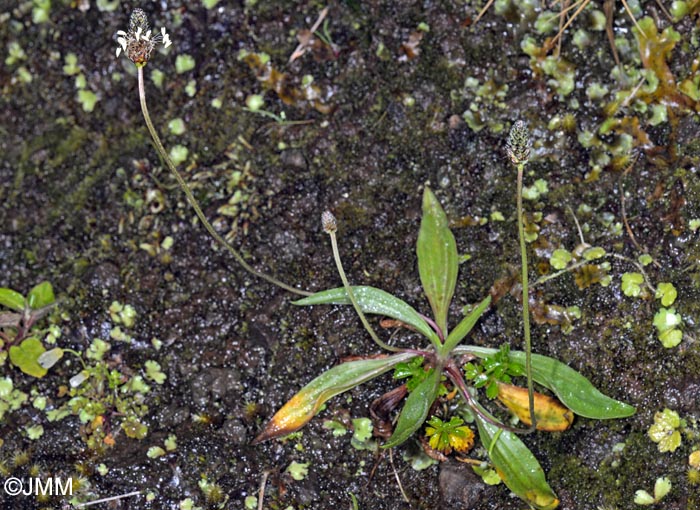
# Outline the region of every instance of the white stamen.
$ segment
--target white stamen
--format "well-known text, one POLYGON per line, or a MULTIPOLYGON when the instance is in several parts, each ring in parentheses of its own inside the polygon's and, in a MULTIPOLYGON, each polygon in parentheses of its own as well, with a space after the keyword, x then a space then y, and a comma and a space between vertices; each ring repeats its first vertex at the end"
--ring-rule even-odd
POLYGON ((169 47, 172 43, 172 42, 169 35, 166 31, 165 27, 161 27, 161 30, 162 40, 164 48, 165 48, 169 47))
MULTIPOLYGON (((157 44, 162 42, 164 48, 168 48, 172 43, 169 35, 166 31, 165 27, 160 28, 160 33, 153 34, 152 30, 150 30, 147 24, 133 28, 128 31, 121 30, 116 31, 118 47, 116 49, 116 56, 119 57, 123 51, 131 58, 132 58, 128 51, 129 45, 144 42, 138 45, 140 49, 146 53, 145 61, 147 61, 150 54, 157 44)), ((143 57, 139 56, 137 58, 141 59, 143 57)))

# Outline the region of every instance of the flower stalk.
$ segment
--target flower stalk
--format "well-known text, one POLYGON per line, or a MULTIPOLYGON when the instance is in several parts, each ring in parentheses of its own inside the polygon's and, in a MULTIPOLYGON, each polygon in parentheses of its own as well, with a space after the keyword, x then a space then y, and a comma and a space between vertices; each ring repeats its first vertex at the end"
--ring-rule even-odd
POLYGON ((330 211, 324 211, 321 218, 323 230, 330 236, 333 254, 337 269, 348 297, 360 319, 363 325, 375 343, 381 348, 395 352, 401 350, 384 342, 380 339, 371 326, 365 316, 354 295, 352 288, 349 283, 343 268, 338 249, 336 236, 337 226, 336 219, 330 211))
POLYGON ((145 12, 141 9, 134 9, 131 15, 128 32, 122 31, 117 32, 118 47, 116 51, 117 58, 123 52, 137 67, 139 97, 143 117, 156 149, 162 159, 186 196, 195 213, 209 234, 234 257, 237 262, 249 273, 294 294, 308 296, 312 294, 291 286, 265 273, 256 270, 245 261, 239 252, 224 239, 213 227, 204 214, 189 186, 177 170, 174 164, 167 153, 151 120, 147 106, 143 68, 147 63, 154 48, 161 42, 165 48, 171 45, 171 40, 165 29, 161 27, 160 34, 152 35, 145 12))
POLYGON ((506 149, 511 161, 517 168, 517 184, 516 195, 518 231, 521 256, 522 315, 526 358, 526 373, 528 389, 528 405, 531 422, 528 431, 533 432, 536 428, 536 421, 534 399, 534 391, 532 375, 530 316, 529 307, 528 263, 524 227, 523 201, 522 194, 524 168, 530 158, 530 141, 529 132, 522 121, 517 121, 511 129, 506 149))

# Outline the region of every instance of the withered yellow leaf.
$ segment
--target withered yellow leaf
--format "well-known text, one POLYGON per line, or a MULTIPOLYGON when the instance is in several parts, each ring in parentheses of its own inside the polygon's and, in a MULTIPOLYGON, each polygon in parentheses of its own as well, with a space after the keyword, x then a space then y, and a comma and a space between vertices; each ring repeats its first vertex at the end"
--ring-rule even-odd
MULTIPOLYGON (((563 405, 555 398, 534 392, 534 404, 537 429, 547 431, 562 431, 568 429, 571 425, 573 421, 574 415, 572 411, 563 405)), ((527 389, 512 385, 503 383, 499 383, 498 388, 499 388, 498 399, 525 424, 531 425, 529 408, 528 393, 527 389)))

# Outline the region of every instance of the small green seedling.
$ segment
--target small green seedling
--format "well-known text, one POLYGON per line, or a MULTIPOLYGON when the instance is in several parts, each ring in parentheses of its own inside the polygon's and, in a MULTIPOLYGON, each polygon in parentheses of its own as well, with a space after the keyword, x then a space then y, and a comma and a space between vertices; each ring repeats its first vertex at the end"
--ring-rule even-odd
POLYGON ((8 377, 0 378, 0 419, 1 421, 7 411, 16 410, 29 399, 27 394, 15 388, 12 379, 8 377))
POLYGON ((128 328, 133 327, 137 316, 135 309, 131 305, 127 304, 125 305, 117 301, 113 301, 108 310, 111 320, 116 324, 121 324, 128 328))
POLYGON ((293 479, 299 481, 303 480, 308 474, 309 463, 301 463, 294 461, 287 467, 286 472, 290 474, 293 479))
POLYGON ((372 420, 368 418, 358 418, 352 420, 353 428, 354 429, 353 436, 353 440, 363 443, 371 439, 373 430, 372 420))
POLYGON ((680 446, 682 437, 679 429, 684 428, 686 424, 675 411, 666 408, 661 412, 657 412, 654 417, 654 424, 651 425, 647 432, 651 440, 658 444, 658 448, 660 452, 673 452, 680 446))
POLYGON ((677 328, 682 324, 681 316, 675 312, 675 308, 662 308, 654 315, 653 323, 657 330, 658 337, 664 347, 669 348, 673 348, 680 344, 683 335, 681 330, 677 328))
POLYGON ((164 442, 165 449, 169 452, 175 451, 177 448, 177 439, 175 435, 174 434, 170 434, 166 439, 164 442))
POLYGON ((333 420, 326 420, 323 424, 323 428, 326 429, 331 430, 334 437, 344 436, 347 432, 347 428, 341 423, 337 421, 333 420))
POLYGON ((157 446, 153 446, 148 448, 147 454, 146 454, 148 458, 155 459, 165 455, 166 454, 165 450, 161 447, 157 446))
POLYGON ((166 376, 161 370, 160 364, 152 360, 145 361, 146 377, 157 384, 162 384, 166 381, 166 376))
POLYGON ((635 494, 634 501, 635 504, 645 506, 652 505, 661 501, 670 491, 672 487, 671 481, 665 477, 661 477, 656 480, 654 488, 654 496, 651 496, 646 490, 637 490, 635 494))
POLYGON ((487 357, 479 364, 475 364, 471 362, 467 363, 464 368, 465 376, 467 380, 471 380, 474 387, 479 388, 485 387, 487 397, 493 399, 497 397, 499 392, 499 382, 510 384, 512 377, 521 376, 524 374, 522 365, 510 360, 510 348, 508 344, 503 344, 495 354, 487 357))
POLYGON ((572 255, 569 251, 565 249, 560 248, 555 250, 550 258, 550 264, 554 269, 558 270, 562 270, 566 268, 569 263, 572 259, 572 255))
POLYGON ((46 332, 36 327, 37 321, 46 315, 56 304, 53 288, 49 282, 42 282, 31 289, 26 297, 16 291, 9 288, 0 288, 0 306, 9 309, 4 311, 0 307, 0 366, 3 365, 8 355, 12 364, 17 367, 23 372, 34 377, 43 377, 47 372, 46 368, 37 361, 47 351, 40 339, 46 332))
POLYGON ((644 282, 643 274, 635 272, 627 272, 622 275, 622 279, 621 288, 623 292, 626 296, 633 297, 639 297, 642 292, 642 286, 644 282))
POLYGON ((677 297, 677 291, 672 283, 664 282, 658 283, 657 289, 655 295, 656 298, 661 300, 662 306, 667 307, 671 306, 675 301, 677 297))

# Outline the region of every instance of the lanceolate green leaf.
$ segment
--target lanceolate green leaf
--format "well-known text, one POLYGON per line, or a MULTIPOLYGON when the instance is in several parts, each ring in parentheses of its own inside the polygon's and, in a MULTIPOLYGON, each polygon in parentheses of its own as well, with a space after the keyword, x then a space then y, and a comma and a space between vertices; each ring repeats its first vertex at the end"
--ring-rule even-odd
POLYGON ((417 430, 422 426, 427 417, 431 407, 437 396, 439 388, 441 376, 441 370, 432 369, 428 375, 409 395, 400 414, 396 427, 390 439, 382 446, 387 448, 397 446, 405 441, 417 430))
POLYGON ((443 334, 447 334, 447 316, 450 303, 452 299, 456 283, 458 270, 458 256, 454 237, 448 226, 448 221, 443 209, 430 189, 426 187, 423 197, 423 214, 417 244, 417 253, 419 273, 424 291, 431 305, 434 317, 443 334))
MULTIPOLYGON (((575 413, 581 416, 594 419, 610 419, 627 417, 632 415, 637 411, 634 407, 606 396, 593 386, 589 380, 578 372, 558 360, 545 356, 533 354, 532 359, 533 379, 554 392, 561 402, 575 413)), ((474 346, 460 346, 455 349, 455 353, 470 353, 482 358, 492 355, 498 350, 474 346)), ((524 366, 525 360, 525 353, 520 351, 510 351, 510 359, 524 366)))
POLYGON ((514 493, 538 510, 553 510, 558 506, 559 500, 547 483, 544 472, 539 463, 532 453, 516 434, 501 429, 485 421, 480 416, 476 415, 476 420, 482 445, 488 450, 491 461, 507 487, 514 493))
POLYGON ((291 433, 299 429, 312 419, 323 403, 335 396, 382 374, 390 370, 397 364, 408 360, 416 355, 410 353, 402 353, 382 358, 347 362, 333 367, 314 379, 303 388, 276 413, 263 431, 252 443, 257 443, 291 433))
POLYGON ((491 303, 491 296, 489 295, 473 310, 450 332, 442 350, 444 353, 448 353, 462 341, 472 329, 478 320, 491 303))
MULTIPOLYGON (((387 316, 401 321, 413 327, 425 336, 429 338, 434 345, 439 345, 439 340, 435 332, 415 309, 400 299, 382 290, 369 286, 353 286, 352 290, 355 298, 363 312, 387 316)), ((311 296, 292 302, 296 305, 342 304, 351 304, 345 289, 341 287, 316 293, 311 296)))
POLYGON ((26 303, 24 296, 18 292, 8 288, 0 288, 0 305, 1 305, 16 311, 23 311, 26 303))

